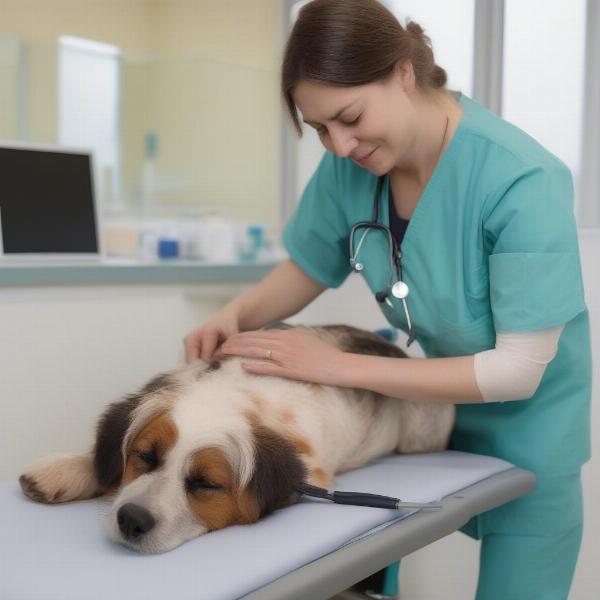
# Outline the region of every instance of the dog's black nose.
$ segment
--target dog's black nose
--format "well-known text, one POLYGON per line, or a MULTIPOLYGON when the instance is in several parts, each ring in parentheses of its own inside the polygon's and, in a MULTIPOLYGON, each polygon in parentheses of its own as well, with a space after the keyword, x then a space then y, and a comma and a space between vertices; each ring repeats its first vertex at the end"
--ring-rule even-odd
POLYGON ((127 503, 118 510, 117 517, 119 528, 124 537, 129 540, 133 540, 142 536, 152 529, 155 525, 155 520, 150 512, 146 509, 138 505, 131 503, 127 503))

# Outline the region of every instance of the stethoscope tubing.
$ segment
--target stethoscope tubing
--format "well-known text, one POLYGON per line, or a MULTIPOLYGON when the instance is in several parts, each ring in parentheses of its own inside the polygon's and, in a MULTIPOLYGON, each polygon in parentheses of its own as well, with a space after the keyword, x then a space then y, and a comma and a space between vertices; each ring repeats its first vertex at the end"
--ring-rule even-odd
POLYGON ((433 502, 424 503, 414 502, 405 502, 398 498, 369 493, 351 492, 344 492, 329 490, 308 484, 303 484, 296 487, 296 491, 304 495, 329 500, 335 503, 341 504, 380 508, 397 510, 404 509, 418 509, 437 510, 442 508, 441 504, 433 502))
POLYGON ((408 292, 408 286, 403 282, 401 260, 402 255, 389 227, 379 222, 379 205, 385 176, 378 176, 374 198, 373 216, 371 221, 361 221, 354 224, 350 230, 349 241, 350 266, 356 271, 364 270, 364 265, 357 260, 366 237, 372 229, 380 230, 386 235, 390 250, 390 261, 388 281, 388 291, 376 293, 377 302, 385 302, 393 308, 389 295, 396 297, 401 300, 409 329, 408 347, 416 338, 406 299, 408 292), (355 250, 354 240, 357 233, 360 229, 364 229, 355 250), (401 283, 400 296, 394 288, 401 283), (394 271, 396 275, 396 284, 391 283, 394 271))

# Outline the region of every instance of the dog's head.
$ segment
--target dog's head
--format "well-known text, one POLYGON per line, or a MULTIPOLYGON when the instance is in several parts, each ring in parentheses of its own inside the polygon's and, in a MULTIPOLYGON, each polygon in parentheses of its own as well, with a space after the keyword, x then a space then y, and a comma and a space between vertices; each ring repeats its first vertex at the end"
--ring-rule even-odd
MULTIPOLYGON (((119 446, 120 457, 101 450, 102 424, 99 431, 96 468, 100 477, 110 478, 110 470, 120 469, 120 485, 109 514, 109 530, 112 539, 140 551, 150 553, 167 551, 196 536, 234 524, 252 523, 272 511, 289 503, 295 488, 305 477, 304 467, 293 444, 264 425, 259 412, 253 409, 253 398, 228 374, 203 375, 195 381, 189 381, 189 369, 183 377, 162 378, 162 386, 150 383, 138 396, 128 398, 130 410, 124 426, 113 423, 114 431, 122 433, 120 443, 112 442, 113 447, 119 446)), ((127 407, 121 403, 113 406, 114 410, 127 415, 127 407)), ((111 421, 108 413, 103 420, 104 426, 111 421)), ((108 444, 108 432, 104 441, 108 444)))

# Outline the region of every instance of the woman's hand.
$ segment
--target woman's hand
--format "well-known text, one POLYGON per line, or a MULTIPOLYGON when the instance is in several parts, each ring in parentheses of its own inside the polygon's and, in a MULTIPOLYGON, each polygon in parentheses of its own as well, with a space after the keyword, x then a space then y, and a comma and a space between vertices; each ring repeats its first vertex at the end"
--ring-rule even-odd
POLYGON ((242 363, 243 368, 249 373, 276 376, 319 384, 340 385, 343 378, 343 359, 345 355, 343 351, 318 337, 309 331, 298 329, 282 330, 252 331, 231 335, 221 346, 215 358, 235 355, 247 358, 259 359, 263 362, 252 362, 242 363))
POLYGON ((198 328, 189 333, 184 339, 185 357, 186 363, 189 363, 200 358, 206 362, 210 362, 218 345, 226 340, 231 336, 239 332, 239 318, 236 312, 226 309, 222 309, 214 314, 198 328))

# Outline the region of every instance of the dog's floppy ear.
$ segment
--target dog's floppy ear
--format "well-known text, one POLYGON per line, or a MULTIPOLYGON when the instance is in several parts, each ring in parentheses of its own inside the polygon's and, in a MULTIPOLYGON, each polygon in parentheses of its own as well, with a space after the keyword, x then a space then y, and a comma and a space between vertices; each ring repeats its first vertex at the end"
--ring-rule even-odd
POLYGON ((125 400, 111 404, 100 419, 97 429, 96 442, 94 450, 94 468, 97 480, 102 489, 107 489, 112 485, 119 482, 122 475, 124 465, 121 448, 124 437, 131 421, 131 414, 144 398, 141 394, 128 396, 125 400))
POLYGON ((290 503, 295 495, 295 488, 303 482, 306 476, 306 470, 293 444, 269 428, 262 425, 254 425, 253 430, 255 445, 255 470, 247 490, 256 498, 261 517, 273 511, 290 503))
POLYGON ((175 384, 169 374, 162 374, 149 381, 138 393, 127 396, 123 401, 116 402, 110 405, 98 422, 94 452, 94 468, 97 480, 104 491, 114 484, 118 484, 122 475, 124 466, 122 451, 122 444, 132 420, 132 413, 144 400, 153 394, 169 389, 175 384))

